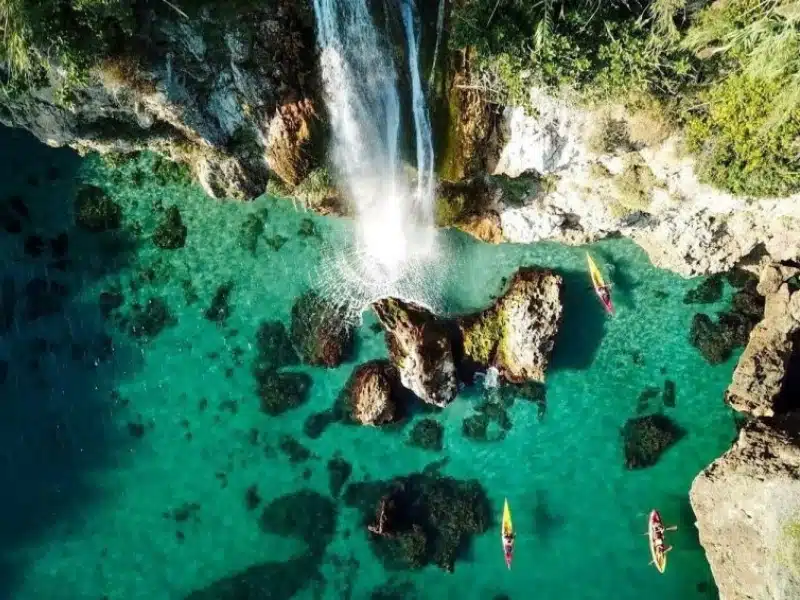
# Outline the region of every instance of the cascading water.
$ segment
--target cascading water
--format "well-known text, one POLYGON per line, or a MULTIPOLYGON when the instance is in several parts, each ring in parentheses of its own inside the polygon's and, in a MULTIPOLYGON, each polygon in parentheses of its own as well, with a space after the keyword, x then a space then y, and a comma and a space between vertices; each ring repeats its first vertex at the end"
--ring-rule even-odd
POLYGON ((327 296, 358 314, 369 302, 390 295, 407 298, 424 304, 436 304, 430 287, 437 255, 434 222, 434 162, 430 123, 418 62, 420 36, 412 0, 399 0, 408 49, 418 174, 416 192, 412 191, 401 164, 400 147, 401 113, 396 70, 387 46, 376 28, 366 0, 314 0, 325 98, 332 129, 332 157, 345 192, 355 211, 356 238, 344 247, 329 249, 321 275, 327 296))
POLYGON ((427 203, 432 204, 434 192, 434 157, 432 135, 425 94, 423 89, 419 65, 419 47, 420 37, 414 14, 411 0, 403 0, 402 12, 408 47, 409 67, 411 76, 412 92, 412 103, 416 137, 416 152, 418 176, 417 189, 417 201, 422 204, 420 212, 433 215, 433 206, 423 205, 427 203))

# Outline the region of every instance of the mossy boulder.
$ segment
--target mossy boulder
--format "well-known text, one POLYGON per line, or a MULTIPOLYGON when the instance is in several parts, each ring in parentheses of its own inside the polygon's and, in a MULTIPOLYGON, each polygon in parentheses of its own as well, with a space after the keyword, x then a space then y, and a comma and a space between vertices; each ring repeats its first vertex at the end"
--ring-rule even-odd
POLYGON ((91 232, 101 232, 119 229, 122 221, 122 209, 120 205, 111 199, 107 193, 101 188, 93 185, 86 185, 79 189, 75 202, 75 219, 79 227, 91 232))
POLYGON ((290 334, 293 343, 304 362, 313 366, 336 367, 352 356, 354 349, 354 329, 343 309, 327 301, 313 291, 309 291, 297 298, 292 309, 290 334))
POLYGON ((308 393, 312 384, 311 377, 303 373, 260 372, 256 374, 256 392, 260 399, 260 405, 262 412, 272 416, 278 416, 303 404, 308 398, 308 393))
POLYGON ((409 435, 408 440, 409 445, 427 450, 436 451, 440 451, 443 449, 444 429, 441 423, 433 419, 423 419, 416 422, 409 435))
POLYGON ((385 298, 373 304, 373 308, 384 329, 390 359, 399 372, 401 383, 424 401, 433 405, 443 407, 453 400, 457 392, 456 365, 453 344, 454 333, 450 323, 437 317, 421 306, 394 298, 385 298))
POLYGON ((181 248, 185 246, 188 230, 183 223, 179 209, 175 206, 171 206, 166 211, 164 216, 157 226, 152 237, 152 241, 158 248, 166 250, 173 250, 181 248))
POLYGON ((467 546, 471 537, 486 531, 490 524, 490 508, 486 492, 477 480, 464 481, 444 476, 423 473, 398 478, 394 480, 351 484, 347 486, 343 498, 346 505, 357 507, 362 511, 364 525, 376 522, 382 504, 386 515, 384 535, 370 534, 373 550, 389 569, 417 568, 432 563, 447 571, 453 571, 460 554, 467 546))
POLYGON ((388 360, 374 360, 360 365, 354 370, 345 387, 340 402, 344 412, 342 416, 345 420, 366 425, 384 425, 403 418, 405 400, 399 374, 394 366, 388 360))
POLYGON ((625 467, 629 469, 645 468, 656 464, 663 453, 685 435, 685 431, 670 418, 661 414, 653 414, 629 419, 622 428, 625 467))
POLYGON ((512 279, 506 292, 488 309, 476 315, 470 315, 460 318, 458 322, 462 337, 465 367, 470 371, 483 371, 491 366, 496 367, 505 380, 515 383, 530 381, 544 382, 547 365, 562 317, 561 290, 563 279, 552 271, 535 267, 524 267, 519 269, 512 279))

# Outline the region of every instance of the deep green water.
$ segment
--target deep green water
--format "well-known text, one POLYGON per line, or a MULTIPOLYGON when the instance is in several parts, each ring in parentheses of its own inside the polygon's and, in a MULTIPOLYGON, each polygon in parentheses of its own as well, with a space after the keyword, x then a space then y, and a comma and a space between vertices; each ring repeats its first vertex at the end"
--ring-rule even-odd
MULTIPOLYGON (((539 598, 557 600, 702 599, 715 595, 710 573, 696 536, 686 493, 695 474, 727 448, 734 435, 733 420, 721 399, 735 361, 710 368, 686 341, 694 308, 682 303, 684 293, 698 284, 653 268, 636 245, 619 239, 596 244, 591 251, 612 273, 619 316, 608 320, 587 285, 584 250, 548 244, 490 246, 450 233, 442 241, 452 259, 442 273, 444 302, 453 312, 483 307, 519 265, 554 266, 566 276, 565 320, 549 373, 546 412, 540 419, 536 405, 518 400, 510 410, 513 427, 502 442, 476 443, 463 438, 460 425, 481 397, 480 389, 464 390, 454 404, 434 416, 445 425, 445 451, 436 454, 408 447, 405 441, 411 426, 391 432, 332 424, 318 440, 305 437, 302 424, 310 414, 329 408, 356 363, 386 355, 383 336, 370 328, 375 319, 367 313, 358 334, 358 359, 336 369, 300 368, 314 378, 310 401, 278 418, 260 412, 250 367, 257 324, 269 318, 289 323, 292 301, 309 286, 327 244, 349 234, 349 224, 296 212, 288 202, 264 199, 245 205, 212 201, 190 186, 156 186, 154 179, 96 168, 99 163, 37 144, 26 133, 0 131, 0 202, 20 195, 31 212, 21 234, 2 233, 2 313, 14 317, 0 344, 0 358, 9 364, 0 392, 0 599, 176 599, 261 563, 287 561, 304 553, 304 541, 263 532, 245 501, 247 488, 255 484, 263 503, 304 488, 329 496, 327 461, 337 453, 353 464, 352 482, 409 473, 446 458, 443 474, 481 480, 499 517, 504 495, 510 500, 518 537, 513 571, 505 570, 497 524, 473 541, 451 575, 432 567, 416 572, 387 573, 372 553, 356 512, 339 504, 336 536, 326 550, 322 576, 297 593, 296 598, 369 598, 375 588, 391 579, 405 598, 539 598), (637 399, 646 386, 663 387, 666 378, 676 383, 677 406, 665 408, 656 396, 646 411, 664 411, 689 432, 650 469, 629 471, 623 467, 620 427, 639 410, 637 399), (177 322, 148 342, 135 339, 101 316, 97 297, 115 284, 125 292, 123 312, 154 295, 166 300, 177 322), (124 207, 125 233, 115 237, 78 231, 72 223, 73 196, 79 177, 101 183, 124 207), (644 533, 647 511, 658 507, 667 522, 679 525, 665 576, 651 568, 644 533), (178 205, 189 232, 186 247, 172 252, 156 249, 149 238, 158 219, 157 205, 178 205), (26 284, 36 277, 68 286, 63 298, 48 301, 52 314, 26 319, 26 284), (216 288, 232 280, 231 313, 223 327, 203 317, 216 288), (253 255, 241 246, 241 225, 252 212, 266 217, 266 229, 253 255), (281 435, 291 434, 314 454, 309 460, 294 465, 278 448, 281 435), (47 241, 63 231, 69 235, 68 263, 58 264, 47 241), (298 235, 303 218, 312 220, 318 235, 298 235), (278 234, 286 243, 277 252, 265 243, 278 234), (46 241, 38 257, 35 241, 24 242, 32 234, 46 241)), ((287 567, 271 569, 248 598, 286 598, 278 592, 298 573, 287 567)))

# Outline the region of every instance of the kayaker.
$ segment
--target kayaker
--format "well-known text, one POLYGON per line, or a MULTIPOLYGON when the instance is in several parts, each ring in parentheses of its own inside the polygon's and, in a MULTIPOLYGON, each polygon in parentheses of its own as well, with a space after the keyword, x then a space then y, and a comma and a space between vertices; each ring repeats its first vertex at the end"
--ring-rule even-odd
POLYGON ((597 292, 603 302, 608 305, 610 302, 610 291, 608 286, 603 286, 598 289, 597 292))
POLYGON ((503 539, 504 549, 507 554, 513 550, 513 546, 515 535, 512 531, 511 533, 507 533, 503 535, 503 539))

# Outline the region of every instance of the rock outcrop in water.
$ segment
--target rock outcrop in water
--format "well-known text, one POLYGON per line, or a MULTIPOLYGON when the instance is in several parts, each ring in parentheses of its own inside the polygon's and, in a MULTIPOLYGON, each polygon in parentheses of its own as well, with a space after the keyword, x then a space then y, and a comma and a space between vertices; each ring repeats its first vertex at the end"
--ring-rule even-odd
POLYGON ((358 366, 352 374, 342 393, 341 403, 347 420, 366 425, 381 425, 393 422, 401 418, 405 408, 399 373, 389 361, 383 360, 374 360, 358 366))
POLYGON ((742 429, 733 448, 702 472, 693 483, 690 496, 700 536, 723 600, 782 599, 800 597, 800 432, 800 344, 800 288, 797 278, 800 268, 773 263, 763 269, 757 290, 765 296, 764 318, 753 330, 726 394, 726 402, 753 419, 742 429))
POLYGON ((508 382, 518 383, 529 381, 544 382, 546 366, 554 345, 555 337, 561 322, 562 311, 561 296, 562 277, 551 271, 534 267, 519 268, 512 279, 506 292, 488 309, 477 315, 464 317, 458 321, 463 340, 464 362, 473 370, 484 370, 491 366, 495 367, 508 382))
POLYGON ((386 332, 386 338, 390 359, 399 372, 401 383, 425 402, 442 407, 447 405, 454 399, 457 392, 456 358, 454 352, 451 326, 444 320, 440 319, 425 309, 412 303, 393 298, 388 298, 376 302, 373 307, 386 332))

